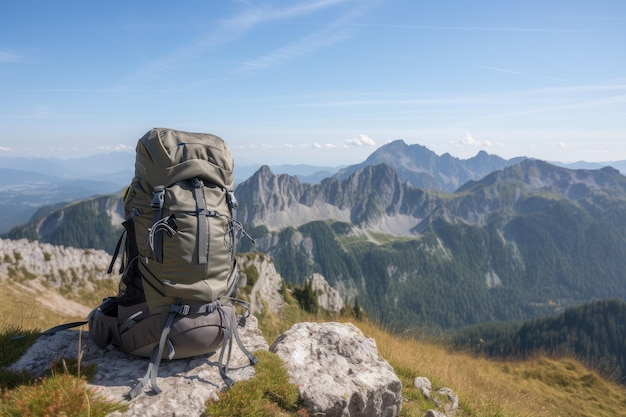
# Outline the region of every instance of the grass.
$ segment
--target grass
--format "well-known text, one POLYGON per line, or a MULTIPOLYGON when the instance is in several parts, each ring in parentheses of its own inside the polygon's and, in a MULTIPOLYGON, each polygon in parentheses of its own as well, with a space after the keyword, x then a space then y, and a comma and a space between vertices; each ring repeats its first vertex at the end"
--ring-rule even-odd
POLYGON ((80 417, 84 416, 95 417, 104 417, 112 412, 125 409, 122 405, 106 399, 93 388, 86 385, 87 380, 95 375, 96 370, 94 365, 82 366, 78 358, 62 359, 51 365, 49 373, 41 378, 35 378, 25 372, 12 372, 5 368, 19 358, 35 341, 40 333, 36 330, 24 329, 14 324, 5 323, 0 328, 0 397, 0 416, 6 417, 53 416, 80 417))
MULTIPOLYGON (((581 417, 585 416, 608 417, 626 416, 626 387, 604 379, 572 358, 555 358, 539 357, 522 361, 495 361, 465 353, 453 352, 441 343, 394 335, 369 322, 354 323, 363 330, 366 335, 376 340, 380 355, 388 360, 402 379, 406 398, 420 397, 411 386, 415 376, 427 376, 436 388, 449 387, 458 395, 463 416, 490 417, 527 417, 558 416, 581 417)), ((419 400, 404 404, 403 416, 424 415, 419 400), (413 408, 417 408, 419 412, 413 413, 413 408)))
POLYGON ((23 385, 3 393, 0 403, 0 415, 8 417, 63 416, 88 417, 105 416, 115 411, 123 409, 120 405, 112 403, 97 393, 94 389, 87 386, 84 379, 67 374, 55 374, 27 385, 23 385))
POLYGON ((254 353, 260 361, 255 368, 255 377, 249 380, 238 382, 227 391, 220 394, 218 401, 210 400, 207 404, 206 414, 214 417, 269 417, 280 416, 309 417, 308 413, 300 403, 298 387, 289 383, 289 378, 286 368, 278 356, 267 351, 258 351, 254 353))
POLYGON ((459 397, 459 410, 456 417, 555 417, 559 416, 578 417, 626 417, 626 387, 604 378, 571 357, 552 358, 541 356, 526 360, 497 361, 449 349, 444 341, 430 336, 417 337, 413 334, 409 336, 397 335, 368 320, 357 320, 353 317, 333 317, 307 314, 294 305, 293 300, 287 297, 288 306, 281 316, 266 312, 259 316, 259 326, 270 344, 294 323, 302 321, 350 321, 362 330, 366 336, 375 339, 380 354, 391 364, 403 385, 403 404, 401 417, 421 417, 430 409, 436 409, 436 405, 412 385, 415 378, 421 376, 429 378, 433 385, 434 390, 445 387, 451 388, 459 397))
MULTIPOLYGON (((2 289, 0 293, 0 317, 12 319, 15 324, 24 329, 38 329, 49 328, 62 323, 86 319, 86 314, 74 314, 64 313, 57 308, 50 307, 42 301, 49 294, 57 291, 47 286, 46 281, 41 281, 41 286, 31 286, 27 289, 18 285, 6 285, 6 281, 0 278, 0 285, 2 289)), ((96 307, 105 296, 117 293, 118 280, 114 279, 106 280, 94 280, 90 280, 90 289, 83 286, 73 287, 71 291, 63 295, 66 299, 74 301, 87 307, 96 307)))

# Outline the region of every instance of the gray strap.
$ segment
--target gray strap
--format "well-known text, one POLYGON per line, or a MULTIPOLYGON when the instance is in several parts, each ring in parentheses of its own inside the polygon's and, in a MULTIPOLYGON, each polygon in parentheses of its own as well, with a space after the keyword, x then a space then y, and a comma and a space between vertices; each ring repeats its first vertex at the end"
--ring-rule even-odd
POLYGON ((225 314, 221 308, 218 310, 222 321, 222 327, 224 335, 223 343, 218 361, 218 366, 219 372, 223 380, 227 387, 233 386, 234 382, 227 374, 232 350, 232 339, 231 328, 234 323, 230 323, 226 325, 224 324, 225 318, 225 314), (228 353, 227 358, 225 363, 224 361, 224 357, 227 349, 228 349, 228 353))
POLYGON ((194 197, 196 204, 196 210, 198 225, 198 234, 197 238, 198 246, 198 264, 207 264, 208 242, 207 233, 208 235, 207 220, 206 216, 200 214, 206 209, 206 204, 204 198, 203 181, 196 177, 192 180, 194 188, 194 197))
MULTIPOLYGON (((225 315, 221 307, 218 309, 222 322, 222 327, 224 334, 224 339, 218 361, 218 368, 221 376, 225 384, 229 387, 233 385, 234 381, 227 374, 232 351, 232 342, 234 338, 239 348, 246 356, 252 366, 256 365, 258 363, 258 359, 249 351, 244 346, 238 333, 238 329, 239 321, 236 315, 232 315, 232 321, 226 325, 225 320, 225 315)), ((239 300, 233 300, 241 303, 245 308, 248 304, 247 303, 239 300)))
MULTIPOLYGON (((158 224, 162 217, 163 207, 164 201, 165 187, 161 185, 154 187, 152 202, 151 200, 151 205, 153 212, 153 227, 158 224)), ((156 261, 162 264, 163 256, 163 235, 155 233, 153 245, 153 249, 156 261)))
POLYGON ((246 356, 249 360, 250 364, 253 366, 257 364, 258 362, 258 358, 248 350, 245 347, 242 342, 237 329, 237 324, 235 321, 234 325, 235 325, 233 332, 233 335, 240 349, 246 356))
POLYGON ((159 343, 152 352, 148 369, 141 381, 133 387, 128 396, 131 400, 141 393, 146 386, 149 380, 152 388, 155 393, 159 394, 163 391, 158 387, 156 378, 158 374, 158 370, 163 352, 166 345, 168 346, 169 350, 168 358, 171 359, 175 354, 173 345, 171 343, 167 338, 171 329, 171 326, 177 313, 171 312, 168 317, 160 338, 159 343))
POLYGON ((220 300, 216 300, 216 301, 199 306, 191 306, 186 304, 180 305, 172 305, 170 309, 171 312, 174 312, 179 315, 185 316, 189 314, 209 314, 221 308, 220 300))
MULTIPOLYGON (((53 335, 58 332, 81 326, 87 324, 87 321, 79 321, 77 322, 66 323, 64 324, 58 325, 47 330, 40 334, 43 336, 53 335)), ((11 340, 16 340, 20 338, 16 337, 11 340)))
MULTIPOLYGON (((126 230, 124 229, 116 245, 114 252, 112 256, 112 259, 107 270, 107 274, 111 274, 115 263, 120 251, 121 245, 126 235, 126 230)), ((119 272, 121 274, 125 268, 124 265, 124 260, 122 257, 122 260, 119 272)))
POLYGON ((156 355, 158 351, 158 345, 153 350, 151 356, 150 361, 147 372, 143 377, 131 390, 127 395, 128 400, 132 400, 142 393, 148 382, 154 366, 154 362, 156 358, 156 355))
POLYGON ((250 315, 250 303, 242 300, 230 297, 230 300, 242 306, 246 311, 246 315, 242 315, 239 319, 236 317, 233 318, 234 321, 231 326, 233 335, 240 349, 246 356, 249 360, 251 365, 255 366, 258 362, 258 358, 251 353, 244 345, 239 335, 238 330, 238 326, 245 327, 246 318, 250 315))

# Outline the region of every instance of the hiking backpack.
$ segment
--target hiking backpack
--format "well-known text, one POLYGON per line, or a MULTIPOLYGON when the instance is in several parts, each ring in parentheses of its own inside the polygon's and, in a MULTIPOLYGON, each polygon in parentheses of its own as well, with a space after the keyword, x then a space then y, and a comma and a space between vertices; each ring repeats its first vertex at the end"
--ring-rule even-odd
POLYGON ((135 175, 124 197, 124 230, 115 250, 109 269, 110 274, 119 255, 121 279, 117 296, 108 298, 88 316, 90 337, 100 347, 113 346, 129 354, 151 358, 144 378, 128 393, 131 399, 140 394, 150 380, 153 391, 160 392, 155 380, 161 358, 183 358, 213 353, 221 346, 218 369, 227 386, 233 383, 227 373, 233 337, 253 365, 258 361, 242 344, 236 326, 245 324, 246 315, 238 317, 232 302, 238 279, 237 265, 235 256, 237 239, 244 230, 236 218, 237 203, 233 190, 233 158, 225 142, 215 135, 156 128, 146 133, 138 142, 136 149, 135 175))

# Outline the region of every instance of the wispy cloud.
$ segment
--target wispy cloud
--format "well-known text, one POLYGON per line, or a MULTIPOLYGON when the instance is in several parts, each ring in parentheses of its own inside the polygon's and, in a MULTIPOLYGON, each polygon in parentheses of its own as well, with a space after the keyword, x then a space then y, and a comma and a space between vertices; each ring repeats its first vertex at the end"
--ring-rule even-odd
POLYGON ((238 70, 244 72, 265 69, 271 68, 284 62, 298 57, 303 56, 323 47, 332 45, 349 37, 349 32, 345 30, 340 30, 336 32, 332 31, 324 31, 310 35, 302 39, 279 48, 265 55, 246 62, 238 70))
POLYGON ((246 31, 260 24, 274 21, 287 19, 304 16, 317 12, 324 9, 348 2, 350 0, 320 0, 316 1, 309 1, 291 2, 284 6, 277 7, 273 5, 265 4, 259 7, 251 7, 232 17, 224 20, 225 21, 220 25, 224 28, 230 28, 236 32, 246 31))
POLYGON ((4 146, 0 146, 0 152, 9 152, 13 151, 13 148, 4 146))
POLYGON ((482 69, 499 72, 514 74, 523 75, 524 73, 514 70, 503 68, 488 66, 476 66, 476 68, 482 69))
MULTIPOLYGON (((257 27, 262 25, 304 16, 351 1, 352 0, 320 0, 312 2, 304 1, 274 4, 264 3, 260 6, 248 6, 234 15, 218 22, 204 35, 174 50, 160 59, 150 62, 130 77, 133 80, 143 80, 158 77, 163 73, 169 71, 210 50, 233 41, 243 36, 257 27)), ((292 43, 269 54, 246 63, 243 67, 254 68, 266 68, 291 57, 298 56, 316 48, 331 44, 338 40, 337 35, 326 34, 322 36, 310 36, 301 41, 292 43)))
POLYGON ((243 63, 238 70, 244 72, 271 68, 284 62, 311 53, 324 47, 330 46, 351 37, 355 27, 350 23, 369 7, 372 2, 362 1, 356 2, 344 0, 329 0, 312 3, 307 7, 299 6, 279 14, 282 17, 292 17, 304 12, 309 13, 333 6, 337 6, 343 3, 351 3, 349 7, 338 17, 329 22, 322 28, 302 38, 289 43, 261 56, 243 63))
POLYGON ((517 115, 547 113, 557 111, 576 109, 588 109, 609 106, 621 105, 626 103, 626 83, 621 80, 609 82, 530 89, 496 93, 441 96, 435 97, 422 95, 404 94, 376 94, 352 93, 348 92, 339 94, 333 99, 326 96, 315 97, 311 96, 309 101, 303 102, 295 105, 306 107, 330 108, 335 107, 365 107, 376 108, 384 106, 389 109, 393 108, 393 114, 400 114, 403 110, 422 111, 443 111, 458 112, 458 109, 471 108, 473 114, 482 114, 481 118, 492 118, 517 115))
POLYGON ((23 61, 23 57, 19 55, 12 52, 0 50, 0 63, 16 63, 21 62, 23 61))
POLYGON ((564 28, 548 28, 542 27, 532 28, 520 27, 476 26, 443 26, 421 25, 384 24, 354 24, 354 26, 376 27, 383 28, 409 29, 424 30, 449 31, 471 31, 494 32, 553 32, 560 33, 564 32, 579 33, 591 32, 588 30, 564 28))

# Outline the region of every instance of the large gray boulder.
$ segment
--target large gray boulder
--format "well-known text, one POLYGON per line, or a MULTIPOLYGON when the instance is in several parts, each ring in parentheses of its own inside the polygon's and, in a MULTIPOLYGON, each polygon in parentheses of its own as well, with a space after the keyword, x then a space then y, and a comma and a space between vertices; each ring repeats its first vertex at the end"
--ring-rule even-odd
POLYGON ((402 402, 402 384, 390 365, 378 353, 374 339, 365 337, 361 330, 351 324, 329 323, 305 323, 296 324, 276 339, 269 350, 280 356, 286 364, 292 383, 299 386, 302 400, 313 415, 322 415, 328 417, 390 417, 399 415, 402 402))
MULTIPOLYGON (((205 403, 209 398, 215 398, 218 392, 226 387, 216 365, 219 354, 161 362, 157 382, 163 392, 156 396, 148 387, 145 392, 131 401, 126 401, 125 397, 138 380, 144 376, 148 366, 148 359, 129 356, 118 351, 101 349, 90 341, 88 332, 74 331, 61 331, 51 336, 43 336, 9 369, 16 370, 25 370, 36 375, 42 375, 58 358, 76 358, 80 350, 83 363, 95 363, 98 369, 94 380, 89 383, 96 391, 114 401, 119 401, 128 404, 128 410, 123 413, 113 413, 111 417, 143 417, 180 416, 191 417, 204 415, 205 403)), ((238 330, 244 344, 250 351, 267 350, 268 345, 258 327, 256 318, 252 316, 246 320, 246 326, 238 330)), ((234 342, 230 365, 231 369, 228 374, 236 382, 254 377, 254 369, 234 342)))

